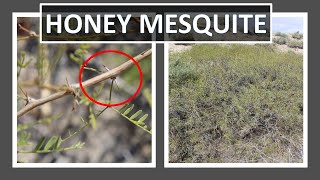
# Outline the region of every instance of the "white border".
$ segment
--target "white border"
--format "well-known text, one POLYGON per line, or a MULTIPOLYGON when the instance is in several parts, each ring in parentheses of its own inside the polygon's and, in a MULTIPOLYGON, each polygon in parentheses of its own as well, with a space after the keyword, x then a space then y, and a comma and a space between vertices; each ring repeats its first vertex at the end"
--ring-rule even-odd
MULTIPOLYGON (((13 69, 12 73, 12 91, 13 89, 12 97, 13 101, 12 106, 12 118, 13 116, 12 125, 13 130, 12 133, 12 167, 15 168, 155 168, 156 166, 156 46, 155 42, 146 42, 146 44, 152 44, 152 119, 152 150, 151 163, 17 163, 17 119, 14 117, 17 117, 17 80, 16 76, 17 72, 17 20, 18 17, 40 17, 40 13, 12 13, 12 59, 13 57, 12 65, 13 69)), ((112 42, 107 42, 99 41, 95 43, 104 44, 108 43, 112 44, 112 42)), ((131 42, 127 42, 127 44, 132 44, 131 42)), ((79 44, 82 42, 78 42, 79 44)))
MULTIPOLYGON (((88 43, 101 43, 101 41, 42 41, 42 7, 43 5, 48 6, 59 6, 57 5, 66 6, 72 6, 76 5, 83 6, 95 5, 104 6, 108 5, 109 6, 159 6, 163 5, 174 6, 182 6, 180 5, 189 6, 196 6, 194 5, 203 6, 233 6, 231 5, 240 6, 250 6, 248 5, 257 6, 270 6, 270 37, 269 41, 201 41, 201 43, 209 43, 207 44, 221 43, 228 44, 233 43, 237 44, 246 42, 247 43, 272 43, 272 20, 273 4, 271 3, 41 3, 39 4, 40 14, 40 43, 48 44, 53 43, 67 44, 88 43)), ((153 41, 154 42, 162 44, 169 43, 194 43, 197 41, 153 41)), ((129 43, 139 43, 137 44, 144 43, 148 43, 153 42, 151 41, 130 41, 129 43)), ((127 43, 126 41, 106 41, 104 42, 121 43, 127 43)))
MULTIPOLYGON (((303 138, 303 163, 169 163, 169 100, 169 43, 165 43, 165 73, 164 82, 165 80, 164 89, 165 87, 164 94, 165 94, 164 99, 164 129, 165 127, 164 136, 164 164, 165 168, 172 168, 170 167, 179 168, 307 168, 308 166, 308 30, 308 13, 273 13, 271 18, 274 17, 303 17, 303 24, 304 28, 303 37, 304 35, 303 42, 303 101, 303 138)), ((203 42, 199 42, 200 45, 203 42)))

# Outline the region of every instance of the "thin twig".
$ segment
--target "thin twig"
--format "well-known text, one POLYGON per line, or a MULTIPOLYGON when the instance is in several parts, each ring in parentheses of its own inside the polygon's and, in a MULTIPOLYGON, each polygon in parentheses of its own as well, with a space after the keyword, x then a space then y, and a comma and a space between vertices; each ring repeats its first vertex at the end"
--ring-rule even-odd
MULTIPOLYGON (((109 103, 111 103, 111 98, 112 94, 113 84, 115 79, 112 79, 110 90, 109 95, 109 103)), ((98 117, 105 111, 105 110, 109 108, 109 106, 106 107, 95 116, 98 117)))
POLYGON ((111 99, 112 95, 113 84, 115 80, 116 79, 112 79, 110 90, 109 95, 109 105, 111 103, 111 99))
POLYGON ((50 102, 65 96, 67 95, 71 95, 73 94, 71 90, 70 91, 68 90, 69 91, 59 92, 55 93, 49 96, 39 99, 33 101, 25 106, 20 110, 18 111, 17 115, 18 119, 20 117, 31 110, 35 108, 48 102, 50 102))
POLYGON ((19 85, 18 83, 18 86, 20 90, 23 94, 24 95, 26 100, 28 99, 28 97, 27 93, 23 91, 23 90, 19 85))
MULTIPOLYGON (((61 92, 57 92, 49 96, 40 99, 36 99, 31 102, 20 110, 18 111, 17 116, 18 118, 35 108, 48 102, 50 102, 68 95, 74 95, 76 92, 77 94, 76 89, 80 88, 79 82, 74 84, 71 84, 69 88, 68 86, 65 91, 61 92)), ((128 60, 128 61, 113 69, 109 71, 94 77, 83 82, 81 86, 86 87, 94 85, 107 79, 111 79, 114 78, 121 73, 131 67, 134 63, 130 60, 128 60)), ((146 58, 151 55, 152 51, 153 50, 149 49, 142 54, 137 55, 137 56, 133 58, 138 62, 146 58)))
POLYGON ((61 140, 63 141, 61 142, 64 142, 70 139, 83 131, 89 124, 90 123, 87 123, 78 130, 66 138, 61 140))
MULTIPOLYGON (((113 81, 115 81, 115 83, 118 89, 120 89, 117 82, 116 78, 111 79, 113 80, 112 83, 113 86, 113 81)), ((110 71, 109 67, 108 69, 105 65, 103 65, 106 70, 109 71, 110 71)), ((140 52, 140 54, 141 54, 141 53, 140 52)), ((112 87, 111 86, 111 88, 112 88, 112 87)), ((111 103, 111 102, 110 101, 110 103, 111 103)))
POLYGON ((96 69, 88 67, 84 67, 85 70, 88 70, 99 73, 103 73, 102 72, 96 69))
POLYGON ((37 86, 38 88, 47 89, 53 91, 66 91, 70 88, 66 86, 65 85, 63 86, 55 86, 48 84, 44 84, 46 83, 41 84, 37 81, 21 81, 17 83, 19 84, 19 85, 23 87, 28 87, 37 86))
POLYGON ((109 108, 108 106, 106 107, 97 114, 96 117, 99 117, 103 112, 109 108))
MULTIPOLYGON (((40 150, 36 152, 37 153, 47 153, 56 152, 67 151, 79 149, 79 147, 69 147, 67 148, 63 148, 55 150, 40 150)), ((35 153, 33 150, 26 151, 20 150, 21 151, 17 151, 17 153, 35 153)))
POLYGON ((29 36, 33 37, 36 36, 38 35, 33 31, 29 30, 21 25, 22 24, 18 24, 19 28, 29 34, 29 36))

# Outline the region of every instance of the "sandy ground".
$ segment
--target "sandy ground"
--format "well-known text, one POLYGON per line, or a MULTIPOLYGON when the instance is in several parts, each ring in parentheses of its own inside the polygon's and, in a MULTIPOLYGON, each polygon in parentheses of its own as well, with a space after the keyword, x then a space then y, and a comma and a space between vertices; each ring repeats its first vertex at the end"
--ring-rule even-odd
POLYGON ((190 49, 191 49, 193 44, 170 44, 169 47, 169 52, 172 53, 177 53, 186 51, 190 49))
POLYGON ((295 48, 291 48, 286 45, 276 45, 277 49, 282 52, 285 52, 292 51, 299 54, 303 54, 303 49, 295 48))

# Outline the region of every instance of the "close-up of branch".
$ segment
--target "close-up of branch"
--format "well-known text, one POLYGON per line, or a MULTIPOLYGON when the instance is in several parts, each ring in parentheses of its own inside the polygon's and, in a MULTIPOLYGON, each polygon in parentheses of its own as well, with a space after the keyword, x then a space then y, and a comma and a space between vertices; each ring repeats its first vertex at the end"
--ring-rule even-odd
MULTIPOLYGON (((80 87, 79 83, 76 83, 68 85, 64 91, 57 92, 46 97, 39 99, 35 99, 28 97, 26 97, 27 104, 23 108, 18 111, 17 116, 19 118, 33 109, 44 104, 69 95, 77 95, 76 90, 80 88, 80 87)), ((129 60, 128 61, 111 70, 96 76, 92 78, 87 80, 82 83, 83 87, 88 87, 96 84, 105 80, 113 78, 117 76, 129 68, 133 65, 134 65, 133 61, 129 60)), ((134 59, 138 62, 144 59, 145 59, 151 55, 152 51, 153 50, 150 49, 146 50, 134 57, 134 59)))
MULTIPOLYGON (((152 108, 152 51, 151 44, 118 44, 110 42, 125 37, 116 26, 116 33, 110 34, 87 34, 71 36, 64 34, 60 36, 42 34, 42 38, 49 40, 60 40, 83 41, 88 40, 103 41, 107 40, 111 43, 87 43, 65 44, 61 43, 51 44, 42 43, 39 32, 39 18, 17 18, 17 42, 16 61, 17 69, 15 73, 17 78, 17 110, 17 133, 17 163, 29 163, 33 162, 40 163, 82 163, 99 162, 104 163, 151 162, 151 149, 153 117, 152 108), (122 104, 115 108, 110 106, 104 107, 97 105, 84 95, 83 87, 93 99, 102 99, 110 104, 125 99, 134 93, 139 82, 142 90, 128 103, 122 104), (131 55, 124 57, 117 55, 110 57, 105 53, 93 62, 84 61, 91 55, 106 49, 116 49, 131 55)), ((136 41, 146 36, 136 36, 135 21, 125 35, 136 41)))

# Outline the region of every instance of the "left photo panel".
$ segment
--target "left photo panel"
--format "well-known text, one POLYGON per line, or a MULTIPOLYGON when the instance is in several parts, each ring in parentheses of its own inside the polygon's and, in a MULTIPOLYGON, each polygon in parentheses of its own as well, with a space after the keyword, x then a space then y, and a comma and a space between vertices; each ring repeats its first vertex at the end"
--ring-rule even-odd
POLYGON ((13 13, 13 30, 17 32, 13 36, 13 152, 13 167, 155 167, 155 56, 155 45, 151 43, 125 43, 91 42, 87 44, 81 43, 52 43, 48 44, 40 43, 39 32, 39 13, 25 14, 13 13))

